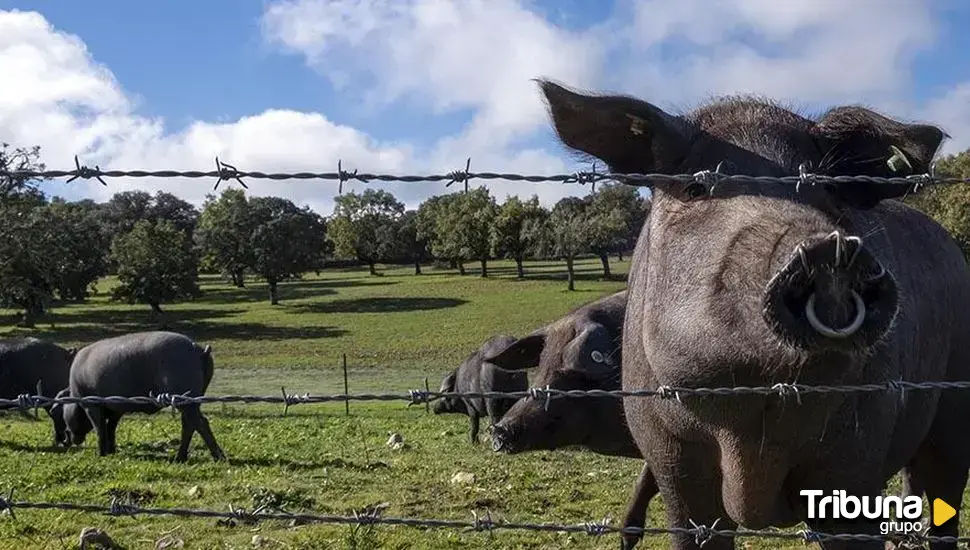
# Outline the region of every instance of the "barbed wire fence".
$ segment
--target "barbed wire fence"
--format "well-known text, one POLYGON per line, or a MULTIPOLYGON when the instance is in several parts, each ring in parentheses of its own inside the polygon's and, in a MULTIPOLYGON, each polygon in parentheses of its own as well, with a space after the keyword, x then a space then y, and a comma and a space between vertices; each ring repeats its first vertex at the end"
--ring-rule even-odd
POLYGON ((78 179, 99 181, 104 186, 108 185, 104 178, 215 178, 214 191, 223 182, 235 181, 248 190, 244 179, 295 180, 314 180, 337 181, 339 193, 344 183, 354 181, 364 183, 381 182, 428 183, 443 182, 447 188, 456 183, 468 184, 471 180, 499 180, 535 183, 592 184, 602 181, 614 181, 637 187, 648 187, 660 183, 700 184, 710 190, 722 184, 741 183, 782 183, 796 186, 835 185, 862 183, 901 186, 914 192, 926 186, 936 185, 970 183, 970 179, 937 175, 934 166, 929 173, 895 177, 857 176, 834 176, 812 173, 806 164, 800 165, 798 176, 754 176, 739 174, 725 174, 720 172, 720 165, 714 170, 706 170, 691 174, 627 173, 597 172, 594 165, 590 171, 580 171, 568 174, 528 175, 514 173, 470 172, 471 158, 467 160, 465 169, 453 171, 445 174, 405 175, 350 172, 342 168, 342 161, 338 161, 337 172, 266 172, 241 170, 216 158, 216 169, 208 171, 192 170, 104 170, 97 166, 93 168, 81 164, 79 158, 74 156, 75 168, 70 170, 0 170, 0 176, 21 180, 68 178, 65 183, 70 183, 78 179))
MULTIPOLYGON (((245 179, 338 181, 338 193, 342 193, 344 182, 444 182, 446 187, 463 182, 466 192, 471 179, 592 185, 607 180, 643 188, 665 182, 701 186, 710 194, 718 185, 734 183, 781 183, 795 186, 796 191, 805 186, 863 183, 902 186, 908 194, 930 185, 970 183, 970 178, 938 177, 932 167, 929 173, 902 177, 834 176, 813 173, 803 164, 797 176, 757 176, 721 174, 720 167, 691 174, 622 174, 591 171, 568 174, 542 175, 470 171, 470 157, 464 169, 444 174, 420 175, 371 174, 345 171, 338 160, 337 172, 275 172, 243 171, 216 158, 216 171, 144 170, 105 170, 84 166, 75 155, 73 170, 0 170, 0 176, 20 180, 67 178, 66 182, 94 179, 107 187, 106 178, 215 178, 214 191, 223 182, 235 181, 248 190, 245 179)), ((378 512, 356 513, 350 516, 305 514, 260 507, 251 512, 230 506, 228 512, 177 508, 148 508, 125 504, 113 499, 109 505, 16 501, 12 492, 0 497, 0 511, 15 517, 15 510, 56 510, 106 514, 112 516, 169 516, 219 519, 230 524, 278 520, 312 523, 361 525, 376 524, 459 529, 467 531, 520 530, 565 533, 585 533, 594 537, 610 533, 638 534, 642 536, 678 534, 692 536, 701 545, 714 537, 783 539, 810 542, 841 541, 864 541, 891 542, 908 547, 921 547, 929 543, 970 543, 970 537, 938 537, 921 532, 905 534, 833 534, 807 530, 785 532, 772 529, 752 530, 719 530, 692 522, 693 528, 610 527, 608 519, 571 525, 547 523, 519 523, 493 520, 488 512, 482 519, 473 513, 474 521, 384 517, 378 512)), ((349 393, 344 355, 344 393, 330 395, 288 394, 284 388, 279 396, 240 395, 202 396, 163 393, 144 396, 69 396, 58 398, 26 394, 10 399, 0 399, 0 409, 35 410, 57 404, 108 405, 130 404, 177 408, 190 404, 283 404, 285 413, 291 405, 343 402, 349 415, 349 401, 406 401, 409 406, 443 398, 524 398, 544 400, 547 408, 552 399, 590 397, 648 397, 680 400, 685 397, 725 397, 747 395, 775 395, 785 399, 794 397, 800 405, 802 395, 831 393, 892 392, 970 389, 970 381, 898 381, 853 385, 814 386, 784 383, 761 387, 694 388, 662 386, 655 389, 629 390, 560 390, 548 387, 515 392, 435 392, 425 388, 399 393, 349 393)))

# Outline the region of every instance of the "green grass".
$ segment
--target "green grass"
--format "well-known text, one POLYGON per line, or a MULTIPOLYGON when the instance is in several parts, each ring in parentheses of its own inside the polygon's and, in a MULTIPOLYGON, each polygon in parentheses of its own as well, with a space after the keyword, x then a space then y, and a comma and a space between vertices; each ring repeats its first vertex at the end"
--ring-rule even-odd
MULTIPOLYGON (((352 402, 347 416, 342 403, 294 406, 283 419, 281 406, 208 405, 205 409, 217 439, 229 457, 228 465, 212 463, 199 438, 194 439, 189 464, 171 464, 179 431, 177 420, 168 413, 126 416, 119 427, 117 455, 98 459, 93 433, 84 447, 66 452, 49 452, 50 423, 24 420, 15 415, 0 416, 0 492, 13 488, 15 499, 108 504, 112 497, 143 506, 227 509, 231 505, 251 510, 262 504, 279 505, 292 512, 348 514, 381 504, 385 515, 471 520, 473 511, 508 521, 574 523, 610 517, 619 524, 640 465, 636 460, 603 457, 587 452, 540 452, 510 457, 468 444, 466 417, 428 415, 422 407, 406 408, 404 403, 352 402), (470 486, 450 483, 456 472, 471 472, 477 477, 470 486), (401 434, 407 446, 397 451, 384 445, 391 433, 401 434)), ((426 268, 424 275, 415 277, 410 268, 387 269, 377 278, 358 270, 331 270, 281 287, 282 305, 270 306, 266 286, 252 281, 239 290, 210 277, 204 280, 201 300, 167 307, 167 326, 213 346, 217 369, 209 394, 279 395, 281 385, 290 393, 342 393, 341 355, 347 354, 350 392, 401 392, 423 386, 426 376, 434 389, 442 376, 486 338, 497 333, 524 334, 575 307, 622 288, 623 281, 602 281, 598 260, 578 264, 577 292, 566 292, 562 265, 549 262, 527 264, 527 280, 516 281, 512 265, 494 261, 489 279, 426 268)), ((152 548, 163 537, 182 540, 185 548, 253 548, 253 536, 263 537, 263 548, 309 549, 428 548, 616 548, 617 536, 499 531, 491 534, 405 527, 291 526, 281 521, 225 527, 213 520, 160 517, 114 517, 70 512, 19 510, 16 520, 0 517, 0 549, 75 548, 83 527, 101 527, 126 548, 152 548)), ((105 297, 112 283, 109 279, 88 303, 57 308, 53 327, 43 323, 34 330, 0 326, 0 335, 29 334, 49 338, 68 347, 131 331, 158 328, 145 307, 109 303, 105 297)), ((651 503, 649 526, 664 526, 660 498, 651 503)), ((641 548, 667 548, 666 537, 649 537, 641 548)), ((752 540, 748 548, 787 547, 780 542, 752 540)), ((614 260, 614 274, 624 275, 629 264, 614 260)))

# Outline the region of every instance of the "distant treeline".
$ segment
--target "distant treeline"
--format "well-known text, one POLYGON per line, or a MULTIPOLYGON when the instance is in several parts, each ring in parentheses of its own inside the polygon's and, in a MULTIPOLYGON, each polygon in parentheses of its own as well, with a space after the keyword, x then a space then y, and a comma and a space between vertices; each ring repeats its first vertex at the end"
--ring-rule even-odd
MULTIPOLYGON (((278 303, 277 284, 334 266, 365 266, 376 276, 378 264, 410 264, 419 275, 422 265, 433 263, 452 267, 464 275, 466 261, 481 265, 480 276, 488 277, 488 261, 498 258, 515 260, 519 277, 525 277, 523 262, 528 259, 564 260, 570 290, 573 286, 573 260, 593 254, 601 259, 605 278, 611 278, 609 257, 632 249, 651 206, 632 186, 601 184, 585 197, 566 197, 547 210, 534 195, 526 201, 512 196, 499 204, 485 186, 431 197, 410 211, 388 191, 370 189, 338 195, 333 213, 327 217, 280 197, 248 197, 243 190, 231 188, 207 197, 201 210, 167 192, 124 191, 101 203, 89 200, 71 202, 39 192, 36 181, 0 177, 0 307, 22 311, 21 323, 31 327, 44 312, 58 303, 84 301, 95 289, 95 282, 106 275, 116 275, 119 280, 111 299, 147 305, 158 312, 163 304, 199 296, 198 273, 219 273, 236 286, 243 287, 248 276, 267 281, 270 301, 278 303)), ((39 148, 13 149, 6 145, 0 150, 0 168, 7 170, 43 170, 39 148)))

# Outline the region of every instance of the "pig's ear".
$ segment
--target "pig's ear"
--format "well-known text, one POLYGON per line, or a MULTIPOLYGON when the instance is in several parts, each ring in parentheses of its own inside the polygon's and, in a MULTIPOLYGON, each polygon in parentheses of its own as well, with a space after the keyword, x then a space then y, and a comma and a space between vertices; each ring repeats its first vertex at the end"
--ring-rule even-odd
POLYGON ((440 387, 440 393, 451 392, 454 390, 456 381, 457 374, 456 371, 453 371, 444 378, 440 387))
POLYGON ((482 358, 484 362, 490 363, 503 370, 522 370, 538 366, 541 354, 544 348, 546 338, 544 333, 536 333, 524 337, 517 340, 500 352, 494 352, 482 358))
POLYGON ((654 105, 632 97, 613 95, 591 95, 572 90, 546 79, 537 79, 539 87, 547 105, 552 124, 561 142, 568 147, 604 161, 612 171, 624 173, 671 172, 676 171, 688 152, 692 133, 683 119, 671 115, 654 105))
POLYGON ((612 339, 609 331, 602 323, 587 323, 582 329, 572 343, 577 346, 575 352, 579 355, 577 363, 566 362, 588 374, 601 375, 612 375, 620 366, 619 356, 620 352, 619 342, 612 339))

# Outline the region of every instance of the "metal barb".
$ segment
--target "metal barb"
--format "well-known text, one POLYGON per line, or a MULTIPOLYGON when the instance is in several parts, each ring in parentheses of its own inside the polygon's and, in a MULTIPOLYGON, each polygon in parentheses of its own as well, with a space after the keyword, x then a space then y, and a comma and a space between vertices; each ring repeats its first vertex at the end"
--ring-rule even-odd
POLYGON ((38 401, 36 397, 28 394, 21 394, 17 396, 16 401, 18 402, 17 407, 20 410, 26 411, 30 409, 35 409, 35 414, 38 407, 38 401))
POLYGON ((338 171, 337 171, 339 179, 338 180, 338 195, 342 194, 343 184, 346 179, 346 174, 342 168, 342 159, 338 159, 338 171))
POLYGON ((430 399, 429 392, 423 390, 417 389, 412 389, 408 391, 410 401, 407 406, 409 407, 415 405, 423 403, 427 404, 430 399))
POLYGON ((238 521, 245 524, 256 524, 262 519, 261 516, 268 506, 266 505, 262 505, 256 508, 253 512, 249 512, 244 508, 236 508, 229 504, 229 511, 230 519, 238 521))
POLYGON ((597 180, 596 166, 594 161, 590 172, 577 172, 572 175, 571 181, 580 185, 591 184, 591 193, 595 193, 595 184, 597 180))
POLYGON ((553 391, 549 385, 544 388, 530 388, 529 393, 530 397, 537 400, 544 396, 545 400, 544 405, 544 410, 547 411, 551 400, 553 391))
POLYGON ((490 510, 486 509, 485 516, 480 518, 475 510, 472 511, 473 523, 469 530, 478 531, 484 530, 489 532, 490 535, 492 530, 497 524, 491 519, 490 510))
POLYGON ((367 508, 361 512, 355 511, 352 512, 355 520, 357 520, 357 524, 360 525, 375 524, 380 523, 380 519, 381 513, 379 508, 367 508))
POLYGON ((798 168, 799 171, 798 182, 796 183, 795 190, 797 194, 803 185, 815 186, 816 182, 816 175, 808 171, 810 166, 806 163, 801 163, 798 168))
POLYGON ((675 390, 669 386, 662 385, 657 387, 657 395, 662 399, 668 399, 673 398, 677 400, 678 402, 682 402, 680 395, 680 392, 675 390))
POLYGON ((798 405, 802 405, 798 386, 794 384, 778 383, 771 387, 777 390, 778 394, 783 400, 789 397, 794 396, 798 405))
POLYGON ((214 187, 213 190, 217 190, 219 185, 223 181, 228 181, 231 179, 235 179, 243 188, 248 189, 248 187, 243 181, 240 176, 240 172, 234 166, 220 161, 217 156, 215 160, 218 174, 218 178, 214 187))
POLYGON ((468 182, 471 176, 470 173, 470 156, 466 161, 466 166, 464 171, 458 170, 452 172, 447 175, 451 179, 445 185, 445 187, 449 187, 453 184, 463 182, 467 193, 468 188, 468 182))
POLYGON ((605 517, 601 520, 596 522, 587 522, 583 524, 586 530, 587 535, 594 536, 601 536, 609 532, 610 517, 605 517))
POLYGON ((935 183, 939 183, 936 178, 935 174, 937 166, 935 162, 930 167, 930 172, 926 174, 920 174, 907 176, 907 179, 912 180, 912 192, 914 193, 918 192, 921 188, 935 183))
POLYGON ((99 166, 96 164, 94 169, 88 168, 90 167, 80 165, 77 154, 74 158, 76 169, 73 176, 64 183, 70 183, 78 178, 85 179, 96 178, 103 186, 107 186, 107 184, 101 177, 101 171, 99 166))
POLYGON ((804 540, 806 544, 816 543, 820 543, 821 541, 819 534, 814 531, 810 530, 799 530, 798 533, 800 537, 804 540))
POLYGON ((134 517, 137 513, 137 508, 133 506, 121 502, 116 498, 112 498, 109 508, 107 512, 109 515, 116 516, 127 516, 134 517))
POLYGON ((695 530, 695 541, 698 546, 702 547, 712 539, 715 535, 715 529, 717 524, 721 518, 717 518, 710 528, 705 525, 698 525, 692 520, 688 520, 695 530))
POLYGON ((11 518, 16 519, 14 508, 15 506, 13 499, 14 488, 11 488, 6 496, 0 495, 0 515, 5 511, 9 514, 11 518))

